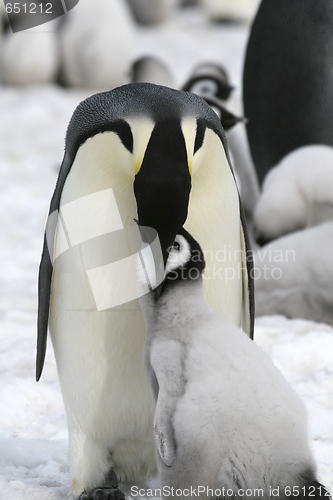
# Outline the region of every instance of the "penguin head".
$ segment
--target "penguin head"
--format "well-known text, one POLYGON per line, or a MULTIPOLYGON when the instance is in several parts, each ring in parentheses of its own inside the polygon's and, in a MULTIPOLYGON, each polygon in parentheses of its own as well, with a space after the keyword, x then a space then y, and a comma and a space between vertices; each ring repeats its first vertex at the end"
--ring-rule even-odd
MULTIPOLYGON (((182 227, 176 236, 172 245, 168 249, 168 257, 164 271, 164 279, 160 282, 154 278, 150 280, 154 273, 152 273, 152 267, 156 266, 156 262, 153 262, 151 253, 148 259, 144 258, 144 263, 138 266, 138 277, 141 282, 145 281, 145 285, 148 285, 149 289, 155 300, 157 300, 164 296, 170 290, 183 284, 187 284, 196 283, 201 280, 205 267, 205 261, 203 252, 197 241, 182 227)), ((139 224, 142 237, 144 240, 145 229, 139 224)))
POLYGON ((154 290, 152 290, 156 300, 164 296, 170 290, 184 284, 189 285, 201 282, 203 273, 205 269, 205 261, 203 252, 198 242, 183 227, 177 234, 172 246, 169 250, 169 254, 165 269, 165 280, 154 290))
POLYGON ((183 228, 181 228, 174 241, 172 246, 169 250, 169 254, 165 269, 165 280, 174 281, 183 281, 188 279, 195 280, 200 278, 204 271, 205 265, 204 254, 199 244, 190 234, 190 233, 183 228))
POLYGON ((228 72, 224 67, 215 63, 204 63, 197 66, 188 80, 183 86, 183 90, 189 91, 202 96, 214 96, 217 98, 225 101, 229 98, 231 93, 235 88, 230 84, 228 72))
POLYGON ((190 78, 183 86, 183 90, 199 95, 209 104, 219 117, 224 130, 226 131, 230 129, 240 122, 246 122, 245 118, 236 116, 227 109, 226 109, 222 102, 229 98, 234 87, 230 85, 227 71, 223 67, 213 63, 204 63, 197 67, 190 78))
POLYGON ((59 176, 58 186, 52 201, 50 212, 58 209, 62 190, 68 174, 74 163, 87 165, 89 161, 84 157, 89 153, 90 162, 88 167, 84 166, 80 171, 89 171, 89 178, 94 177, 94 159, 105 166, 103 173, 103 183, 98 183, 105 189, 114 182, 112 175, 116 178, 119 185, 117 196, 123 201, 129 194, 128 187, 130 183, 133 188, 138 218, 141 224, 157 231, 161 245, 164 267, 168 258, 168 248, 172 246, 174 239, 186 221, 193 178, 206 162, 210 152, 207 147, 212 133, 219 139, 218 151, 224 155, 223 168, 229 168, 227 147, 224 132, 219 119, 210 106, 200 97, 194 94, 148 83, 133 83, 89 97, 78 106, 72 118, 67 131, 65 156, 59 176))

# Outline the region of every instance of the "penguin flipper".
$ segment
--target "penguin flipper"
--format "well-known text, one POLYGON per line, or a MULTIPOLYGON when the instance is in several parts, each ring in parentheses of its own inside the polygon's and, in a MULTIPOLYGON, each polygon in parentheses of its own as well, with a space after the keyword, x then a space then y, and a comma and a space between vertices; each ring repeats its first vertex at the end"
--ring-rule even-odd
POLYGON ((37 330, 37 342, 36 365, 36 381, 39 381, 43 368, 45 359, 47 344, 47 338, 48 322, 51 286, 52 274, 53 270, 47 246, 46 235, 45 237, 41 261, 39 269, 38 288, 38 307, 37 330))
POLYGON ((52 197, 45 231, 42 255, 39 269, 38 284, 38 307, 37 330, 36 376, 36 381, 40 380, 44 364, 47 345, 47 337, 49 313, 51 294, 51 287, 53 271, 53 252, 60 200, 65 181, 72 165, 72 162, 69 156, 65 154, 59 173, 55 189, 52 197))
POLYGON ((175 458, 175 453, 176 449, 174 435, 174 431, 172 425, 172 416, 166 410, 165 400, 169 399, 167 394, 164 395, 159 393, 155 412, 154 427, 154 433, 156 445, 160 456, 165 465, 172 466, 175 458))
POLYGON ((240 238, 241 243, 242 267, 242 286, 243 290, 242 311, 242 328, 249 336, 253 341, 254 335, 254 325, 255 313, 254 292, 253 265, 253 255, 251 255, 251 250, 245 220, 245 214, 242 206, 240 203, 240 215, 241 219, 240 238))
POLYGON ((173 424, 173 420, 179 398, 184 394, 185 388, 185 382, 183 374, 184 354, 184 347, 177 341, 171 339, 163 342, 156 342, 151 349, 150 363, 158 384, 158 391, 155 410, 154 427, 155 442, 160 456, 165 465, 170 466, 173 464, 176 457, 176 449, 175 432, 173 424))

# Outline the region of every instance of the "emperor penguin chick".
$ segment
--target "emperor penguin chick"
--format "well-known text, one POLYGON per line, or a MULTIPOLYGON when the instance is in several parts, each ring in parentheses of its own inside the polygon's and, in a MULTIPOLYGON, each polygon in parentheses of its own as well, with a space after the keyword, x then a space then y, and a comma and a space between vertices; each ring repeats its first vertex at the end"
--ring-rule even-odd
POLYGON ((172 247, 166 264, 164 280, 158 285, 152 278, 152 262, 141 254, 141 265, 138 261, 138 286, 141 292, 148 285, 150 291, 139 300, 144 315, 147 331, 144 353, 145 369, 156 404, 154 420, 154 430, 158 468, 163 493, 168 492, 165 496, 214 498, 225 497, 233 492, 233 497, 270 499, 274 487, 281 499, 298 488, 301 498, 328 496, 326 489, 317 482, 314 460, 308 444, 307 416, 305 406, 266 354, 240 330, 213 312, 205 300, 203 287, 204 255, 199 245, 186 230, 181 229, 172 247))

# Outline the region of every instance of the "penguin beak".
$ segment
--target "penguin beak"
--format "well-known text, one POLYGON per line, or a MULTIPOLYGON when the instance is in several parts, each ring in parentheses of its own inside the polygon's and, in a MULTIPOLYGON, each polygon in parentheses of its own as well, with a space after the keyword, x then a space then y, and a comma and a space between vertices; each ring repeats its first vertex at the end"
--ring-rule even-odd
POLYGON ((231 85, 227 84, 225 84, 224 87, 224 93, 222 94, 226 95, 226 99, 225 97, 226 100, 235 89, 235 87, 231 85))
POLYGON ((213 96, 202 96, 209 105, 218 109, 220 113, 220 120, 223 127, 225 131, 229 130, 238 123, 242 122, 247 124, 247 119, 243 117, 239 117, 235 115, 226 109, 223 105, 220 100, 213 96))
POLYGON ((186 221, 191 187, 191 177, 187 159, 187 155, 184 137, 181 129, 180 122, 173 119, 155 125, 143 161, 134 181, 134 192, 137 204, 138 218, 142 225, 154 228, 158 233, 165 267, 170 249, 177 234, 186 221))

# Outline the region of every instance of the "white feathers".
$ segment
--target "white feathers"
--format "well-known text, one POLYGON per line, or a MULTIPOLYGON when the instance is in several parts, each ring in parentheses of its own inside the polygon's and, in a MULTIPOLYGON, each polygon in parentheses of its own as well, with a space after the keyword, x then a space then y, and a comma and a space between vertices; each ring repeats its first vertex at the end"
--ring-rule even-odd
POLYGON ((166 275, 172 271, 181 267, 187 263, 191 255, 191 250, 189 245, 185 238, 181 235, 176 235, 175 242, 169 253, 169 256, 167 261, 165 273, 166 275))
MULTIPOLYGON (((203 146, 198 150, 194 156, 188 156, 193 173, 188 217, 184 226, 200 243, 205 255, 206 265, 204 287, 207 300, 214 311, 238 326, 241 324, 243 283, 241 269, 244 265, 245 250, 242 246, 240 236, 241 228, 238 191, 221 142, 217 135, 211 129, 206 129, 203 146), (221 252, 225 254, 225 258, 220 259, 221 252), (220 230, 223 226, 224 230, 220 230)), ((193 151, 194 139, 190 150, 191 139, 190 135, 182 124, 188 152, 193 151)))
POLYGON ((301 318, 327 322, 333 325, 332 304, 333 291, 332 286, 333 277, 331 272, 333 264, 331 248, 333 244, 332 222, 333 218, 333 148, 325 145, 313 145, 300 148, 287 155, 280 163, 268 173, 263 185, 263 192, 256 207, 254 215, 255 229, 258 236, 264 240, 275 240, 261 248, 255 254, 256 268, 254 272, 256 295, 256 315, 281 314, 291 318, 301 318))
POLYGON ((191 282, 184 280, 181 287, 176 284, 169 292, 153 303, 141 302, 148 330, 145 348, 146 370, 156 402, 155 421, 155 442, 159 454, 158 467, 162 485, 181 489, 203 485, 213 489, 225 487, 237 491, 241 488, 262 488, 264 497, 269 496, 269 486, 274 485, 282 488, 290 484, 300 484, 305 470, 314 471, 314 463, 308 443, 306 411, 303 404, 273 364, 267 355, 238 328, 213 313, 205 301, 201 281, 191 282))
MULTIPOLYGON (((61 273, 55 265, 53 274, 49 324, 67 416, 70 440, 70 451, 71 493, 77 497, 83 490, 102 485, 110 465, 110 450, 114 450, 112 456, 115 473, 120 477, 138 478, 154 473, 156 466, 154 454, 153 427, 153 399, 150 392, 142 363, 142 352, 146 333, 141 311, 136 300, 112 309, 98 311, 85 268, 84 254, 79 252, 76 264, 84 270, 78 273, 75 268, 61 273)), ((116 134, 111 132, 98 135, 86 141, 77 154, 62 191, 60 209, 64 205, 102 190, 112 189, 124 228, 135 225, 133 220, 137 215, 133 191, 134 161, 131 154, 124 148, 116 134), (127 172, 131 164, 132 178, 127 172)), ((130 274, 115 274, 113 294, 118 295, 116 286, 121 288, 132 279, 134 291, 136 284, 134 257, 130 274)), ((123 258, 124 241, 120 239, 109 250, 123 258)), ((125 247, 130 255, 130 246, 125 237, 125 247)), ((99 215, 103 217, 106 204, 99 215)))
POLYGON ((321 145, 312 145, 300 148, 287 155, 280 163, 267 174, 263 186, 263 192, 255 209, 254 218, 257 233, 266 240, 270 240, 300 229, 313 226, 333 218, 333 147, 321 145))
POLYGON ((150 291, 158 286, 156 264, 152 250, 150 245, 148 245, 143 247, 141 251, 138 253, 136 261, 137 263, 137 281, 138 297, 144 295, 150 291))
POLYGON ((66 16, 65 23, 60 35, 61 48, 64 68, 64 79, 67 84, 74 86, 105 90, 127 83, 127 75, 131 53, 131 20, 124 2, 117 0, 98 0, 98 2, 91 2, 91 0, 81 0, 66 16))
POLYGON ((4 37, 2 43, 0 60, 1 74, 1 82, 8 84, 20 85, 33 83, 40 84, 48 83, 54 80, 59 64, 59 52, 57 36, 54 26, 57 21, 53 21, 49 23, 17 33, 8 32, 4 37))
POLYGON ((333 221, 311 228, 305 229, 280 238, 261 248, 255 253, 255 266, 256 314, 260 315, 281 314, 290 318, 301 318, 333 324, 333 309, 332 305, 333 297, 333 221))
POLYGON ((163 266, 162 253, 160 259, 156 259, 156 251, 154 259, 154 254, 150 245, 144 244, 142 249, 137 256, 137 280, 138 298, 152 290, 153 290, 162 282, 166 275, 177 269, 181 268, 190 259, 191 253, 190 247, 188 243, 182 235, 177 235, 173 246, 170 250, 165 269, 162 276, 160 267, 163 266))

